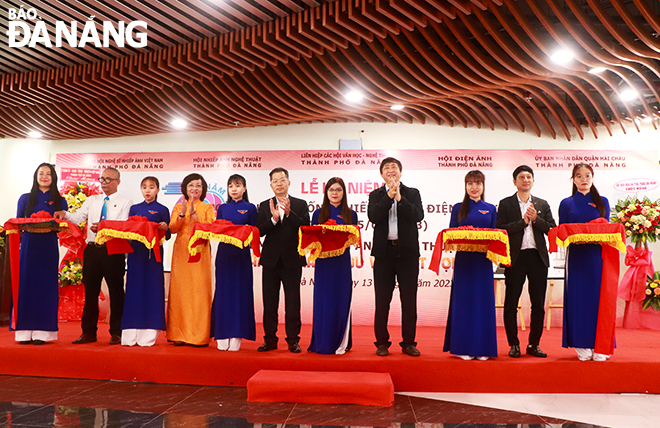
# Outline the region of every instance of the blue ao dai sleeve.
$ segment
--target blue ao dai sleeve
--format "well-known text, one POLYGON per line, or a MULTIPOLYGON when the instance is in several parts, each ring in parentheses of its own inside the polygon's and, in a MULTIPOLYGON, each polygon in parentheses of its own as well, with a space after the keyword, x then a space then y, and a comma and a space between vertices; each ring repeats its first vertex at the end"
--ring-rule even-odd
POLYGON ((255 205, 253 204, 249 204, 248 217, 248 222, 247 224, 251 226, 256 226, 257 216, 257 210, 255 205))
POLYGON ((450 228, 454 228, 459 226, 458 219, 458 213, 460 209, 461 205, 461 203, 457 203, 459 204, 455 204, 452 208, 450 222, 449 226, 450 228))
POLYGON ((25 212, 29 198, 30 194, 29 193, 21 196, 19 199, 17 207, 17 213, 16 218, 22 218, 26 217, 25 212))

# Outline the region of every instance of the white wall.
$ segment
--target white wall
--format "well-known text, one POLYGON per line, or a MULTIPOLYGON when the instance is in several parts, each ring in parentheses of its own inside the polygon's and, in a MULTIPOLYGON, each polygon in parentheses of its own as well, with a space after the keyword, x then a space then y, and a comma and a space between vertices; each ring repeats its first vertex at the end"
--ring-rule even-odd
POLYGON ((34 171, 40 163, 49 161, 51 156, 51 142, 47 141, 28 139, 0 139, 0 201, 0 226, 7 219, 15 217, 17 202, 21 194, 29 192, 31 188, 34 171))
POLYGON ((599 128, 599 139, 594 139, 589 128, 585 128, 585 140, 579 140, 575 132, 570 142, 560 136, 556 140, 545 136, 539 138, 532 132, 522 133, 517 130, 511 131, 441 126, 413 124, 340 123, 336 124, 307 124, 231 129, 203 132, 177 132, 165 134, 107 139, 73 140, 53 141, 52 158, 54 162, 56 153, 93 152, 145 152, 248 150, 295 150, 312 148, 322 150, 338 149, 338 139, 362 139, 364 149, 429 149, 433 148, 462 149, 575 149, 582 148, 607 149, 630 149, 632 145, 637 150, 658 149, 658 131, 654 131, 650 124, 643 124, 642 132, 635 131, 631 123, 628 127, 628 133, 624 135, 618 127, 614 129, 615 133, 611 138, 604 127, 599 128))

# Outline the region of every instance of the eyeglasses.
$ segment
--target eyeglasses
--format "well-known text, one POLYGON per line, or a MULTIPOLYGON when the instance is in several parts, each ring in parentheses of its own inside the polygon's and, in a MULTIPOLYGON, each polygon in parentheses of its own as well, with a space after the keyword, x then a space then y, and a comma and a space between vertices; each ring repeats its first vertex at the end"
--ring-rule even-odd
POLYGON ((101 177, 97 180, 101 183, 110 183, 115 180, 120 180, 117 178, 111 178, 101 177))

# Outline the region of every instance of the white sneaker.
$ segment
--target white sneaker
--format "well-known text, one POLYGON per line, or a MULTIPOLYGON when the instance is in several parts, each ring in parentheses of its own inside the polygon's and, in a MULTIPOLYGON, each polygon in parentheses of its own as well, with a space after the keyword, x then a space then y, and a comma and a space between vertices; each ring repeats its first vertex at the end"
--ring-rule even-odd
POLYGON ((230 339, 222 339, 216 341, 218 350, 222 351, 226 351, 229 350, 229 345, 230 347, 229 340, 230 339))
POLYGON ((481 361, 485 361, 489 359, 489 357, 487 356, 479 356, 481 357, 476 357, 477 360, 481 361))
POLYGON ((229 338, 229 343, 228 350, 231 351, 239 351, 241 346, 242 340, 241 338, 231 338, 230 340, 229 338))
POLYGON ((464 360, 473 360, 475 357, 464 355, 455 355, 458 357, 464 360))
POLYGON ((602 354, 596 353, 594 352, 593 356, 593 360, 596 361, 605 361, 610 358, 611 355, 602 354))
POLYGON ((594 353, 593 349, 585 348, 575 348, 576 353, 577 351, 578 359, 581 361, 588 361, 593 359, 594 353))

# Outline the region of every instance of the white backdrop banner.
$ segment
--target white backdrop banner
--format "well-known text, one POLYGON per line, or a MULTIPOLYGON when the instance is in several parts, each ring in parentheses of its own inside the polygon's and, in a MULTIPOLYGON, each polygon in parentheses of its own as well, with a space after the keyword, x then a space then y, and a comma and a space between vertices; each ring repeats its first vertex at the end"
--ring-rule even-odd
MULTIPOLYGON (((557 211, 560 201, 571 194, 570 172, 574 164, 584 162, 591 164, 595 169, 594 184, 613 206, 617 200, 632 194, 660 199, 660 170, 656 151, 535 150, 386 150, 332 151, 299 151, 122 153, 57 154, 57 163, 61 181, 93 181, 104 167, 116 167, 122 172, 119 191, 137 203, 142 201, 139 183, 145 176, 154 175, 160 180, 161 190, 158 201, 172 209, 181 196, 180 184, 185 175, 194 172, 202 174, 208 183, 207 202, 216 206, 225 202, 227 196, 226 181, 230 174, 239 173, 246 178, 250 201, 256 204, 272 196, 268 174, 271 169, 282 166, 290 171, 290 194, 308 201, 310 214, 322 203, 325 182, 334 175, 343 178, 348 188, 348 202, 357 213, 363 236, 365 265, 357 268, 359 251, 352 249, 354 294, 353 303, 353 322, 357 325, 372 325, 374 300, 371 250, 373 225, 367 219, 368 193, 384 184, 379 172, 380 161, 389 155, 398 158, 403 164, 402 183, 417 188, 421 194, 426 218, 419 224, 421 252, 418 303, 418 325, 443 326, 446 322, 452 276, 453 252, 444 253, 439 276, 427 269, 437 234, 449 224, 451 207, 464 197, 463 179, 468 170, 481 169, 486 175, 485 200, 496 205, 502 199, 515 193, 512 172, 518 165, 527 164, 535 170, 535 185, 531 193, 548 201, 557 222, 557 211)), ((302 315, 304 323, 311 323, 314 269, 310 266, 303 269, 302 288, 302 315)), ((262 313, 261 294, 261 270, 255 258, 255 309, 259 321, 262 313)), ((397 297, 392 301, 391 324, 400 325, 400 306, 397 297)), ((551 276, 563 277, 563 260, 553 256, 551 276)), ((168 270, 171 255, 169 243, 166 248, 165 265, 168 270)), ((553 302, 561 303, 561 292, 555 292, 553 302)), ((561 325, 561 316, 553 316, 553 325, 561 325)), ((498 325, 502 316, 498 311, 498 325)))

